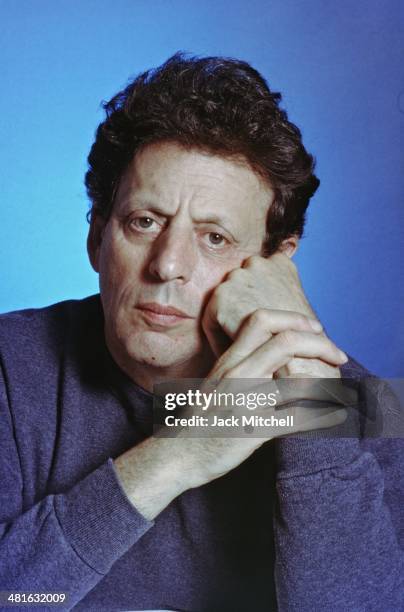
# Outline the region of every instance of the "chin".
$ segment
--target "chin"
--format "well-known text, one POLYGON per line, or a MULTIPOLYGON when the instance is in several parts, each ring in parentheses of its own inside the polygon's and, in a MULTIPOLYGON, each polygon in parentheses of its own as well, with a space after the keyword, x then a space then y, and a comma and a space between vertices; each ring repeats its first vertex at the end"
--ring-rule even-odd
POLYGON ((181 365, 193 359, 204 350, 203 343, 200 338, 186 337, 171 337, 167 334, 149 331, 144 331, 133 336, 126 348, 130 359, 137 363, 158 368, 168 368, 181 365))

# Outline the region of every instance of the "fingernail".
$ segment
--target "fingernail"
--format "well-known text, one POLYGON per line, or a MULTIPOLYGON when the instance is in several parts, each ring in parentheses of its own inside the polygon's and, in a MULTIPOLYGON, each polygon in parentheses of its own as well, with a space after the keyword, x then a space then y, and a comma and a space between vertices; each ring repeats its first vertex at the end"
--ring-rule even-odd
POLYGON ((323 330, 323 326, 322 325, 319 321, 314 319, 310 319, 309 321, 312 328, 314 332, 320 332, 323 330))
POLYGON ((344 352, 340 350, 339 352, 340 354, 341 360, 342 358, 343 363, 346 363, 348 361, 348 357, 344 352))

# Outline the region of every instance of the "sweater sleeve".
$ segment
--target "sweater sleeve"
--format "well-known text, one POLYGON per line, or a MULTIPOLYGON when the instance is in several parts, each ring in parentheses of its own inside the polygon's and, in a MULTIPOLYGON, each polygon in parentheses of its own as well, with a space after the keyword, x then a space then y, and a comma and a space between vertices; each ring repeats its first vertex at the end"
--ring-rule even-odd
POLYGON ((325 612, 341 610, 352 610, 356 612, 396 612, 404 610, 404 481, 403 473, 404 455, 404 440, 389 438, 362 439, 348 438, 321 439, 287 438, 277 441, 278 476, 277 481, 277 499, 274 520, 275 547, 276 551, 275 575, 279 612, 325 612))
POLYGON ((0 591, 21 591, 39 593, 66 593, 67 601, 63 609, 70 609, 88 593, 106 574, 114 562, 126 552, 153 524, 145 519, 131 504, 122 490, 111 458, 63 494, 49 495, 24 512, 23 505, 23 487, 17 447, 14 440, 12 419, 7 407, 6 392, 0 376, 0 591))

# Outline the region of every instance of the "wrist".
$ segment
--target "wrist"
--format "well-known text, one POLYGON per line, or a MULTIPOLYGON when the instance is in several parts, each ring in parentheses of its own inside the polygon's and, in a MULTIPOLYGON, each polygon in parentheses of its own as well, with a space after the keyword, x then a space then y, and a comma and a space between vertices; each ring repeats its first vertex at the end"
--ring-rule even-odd
POLYGON ((181 461, 176 450, 176 439, 160 439, 151 437, 114 460, 114 465, 122 486, 129 500, 144 517, 151 520, 156 516, 174 499, 186 490, 191 487, 191 482, 187 475, 187 470, 181 470, 181 461))

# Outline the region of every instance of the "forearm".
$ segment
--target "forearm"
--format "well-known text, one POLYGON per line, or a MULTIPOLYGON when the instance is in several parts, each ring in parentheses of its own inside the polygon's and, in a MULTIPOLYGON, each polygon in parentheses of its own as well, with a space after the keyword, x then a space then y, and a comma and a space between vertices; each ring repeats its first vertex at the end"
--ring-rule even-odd
POLYGON ((70 609, 88 593, 109 571, 112 566, 151 526, 131 505, 121 490, 111 462, 108 461, 64 493, 46 497, 30 509, 16 517, 0 524, 0 590, 47 592, 65 592, 69 596, 63 609, 70 609))
POLYGON ((316 611, 334 609, 396 610, 402 601, 404 566, 404 554, 399 545, 396 529, 384 497, 385 487, 383 471, 373 454, 362 451, 359 442, 353 439, 304 440, 289 440, 276 442, 288 446, 288 452, 292 459, 288 466, 283 466, 277 485, 278 502, 275 523, 276 568, 275 573, 280 610, 316 611), (292 456, 294 444, 296 453, 292 456))
POLYGON ((185 444, 189 445, 189 441, 178 438, 155 438, 151 437, 124 453, 114 461, 114 466, 123 489, 128 498, 135 508, 148 520, 152 520, 174 499, 186 490, 195 486, 193 482, 190 468, 186 461, 182 459, 185 450, 181 447, 185 444))

